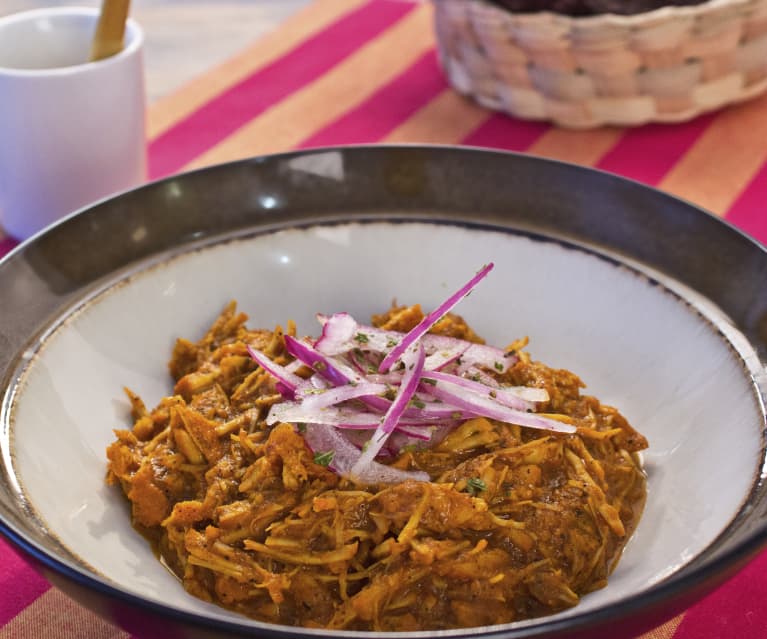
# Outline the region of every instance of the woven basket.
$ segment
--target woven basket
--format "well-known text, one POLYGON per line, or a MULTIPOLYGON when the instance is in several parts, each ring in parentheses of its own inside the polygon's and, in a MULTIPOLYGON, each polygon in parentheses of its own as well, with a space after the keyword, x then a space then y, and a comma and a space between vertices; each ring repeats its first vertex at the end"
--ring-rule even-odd
POLYGON ((572 17, 550 13, 516 14, 482 0, 434 0, 437 40, 441 63, 453 88, 474 98, 482 105, 526 119, 549 120, 564 127, 585 128, 607 125, 637 125, 648 122, 679 122, 730 103, 750 98, 767 89, 767 0, 712 0, 696 6, 668 7, 630 16, 606 15, 572 17))

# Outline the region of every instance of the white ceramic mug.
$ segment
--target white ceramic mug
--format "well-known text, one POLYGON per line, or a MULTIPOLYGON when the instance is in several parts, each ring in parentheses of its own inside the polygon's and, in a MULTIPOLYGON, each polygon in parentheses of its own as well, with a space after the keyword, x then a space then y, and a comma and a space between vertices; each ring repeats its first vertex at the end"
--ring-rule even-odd
POLYGON ((73 7, 34 10, 0 18, 0 223, 6 232, 19 239, 25 239, 71 212, 111 194, 136 186, 146 179, 145 96, 142 59, 143 33, 132 19, 127 24, 124 49, 114 56, 95 62, 87 62, 99 10, 73 7))

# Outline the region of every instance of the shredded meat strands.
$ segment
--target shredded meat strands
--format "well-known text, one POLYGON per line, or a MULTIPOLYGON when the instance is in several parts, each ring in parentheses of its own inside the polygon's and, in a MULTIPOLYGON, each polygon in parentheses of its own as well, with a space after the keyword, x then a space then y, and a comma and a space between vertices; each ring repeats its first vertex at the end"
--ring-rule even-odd
MULTIPOLYGON (((388 462, 397 469, 426 471, 432 482, 406 481, 395 485, 358 486, 317 462, 295 424, 265 425, 269 408, 282 399, 272 378, 248 356, 247 346, 258 349, 283 366, 289 364, 282 330, 249 330, 244 316, 231 302, 199 343, 178 339, 168 369, 176 381, 174 393, 149 412, 140 398, 126 388, 135 421, 131 430, 119 430, 108 450, 108 483, 120 485, 132 506, 132 524, 152 541, 160 555, 192 595, 266 622, 316 628, 389 631, 431 630, 498 624, 549 614, 576 605, 582 595, 604 586, 641 514, 646 488, 637 453, 648 444, 616 410, 580 393, 583 384, 575 374, 531 361, 523 339, 511 345, 520 357, 504 374, 493 373, 502 384, 546 389, 550 398, 540 410, 569 416, 578 431, 572 435, 535 430, 480 417, 463 421, 431 448, 407 447, 388 462)), ((425 316, 419 306, 393 308, 373 318, 374 327, 407 332, 425 316)), ((450 314, 435 325, 431 332, 482 342, 460 317, 450 314)), ((295 325, 288 323, 287 333, 295 337, 295 325)))

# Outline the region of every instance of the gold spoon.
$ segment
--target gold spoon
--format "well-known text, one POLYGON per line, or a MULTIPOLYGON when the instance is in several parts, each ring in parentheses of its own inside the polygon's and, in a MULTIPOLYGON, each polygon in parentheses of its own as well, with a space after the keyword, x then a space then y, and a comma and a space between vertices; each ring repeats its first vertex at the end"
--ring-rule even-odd
POLYGON ((100 17, 96 28, 89 58, 90 61, 100 60, 114 55, 123 49, 125 26, 129 11, 130 0, 103 0, 100 17))

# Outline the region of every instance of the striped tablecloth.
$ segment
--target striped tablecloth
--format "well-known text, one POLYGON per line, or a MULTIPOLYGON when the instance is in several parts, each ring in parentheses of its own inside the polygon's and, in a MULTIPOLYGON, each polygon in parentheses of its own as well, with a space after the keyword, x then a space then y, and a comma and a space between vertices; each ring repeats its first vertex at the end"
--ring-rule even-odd
MULTIPOLYGON (((634 129, 607 128, 582 132, 558 129, 547 124, 519 121, 485 110, 449 90, 439 69, 432 32, 430 5, 396 0, 317 0, 273 33, 149 109, 149 153, 151 178, 159 178, 183 170, 264 153, 335 144, 407 142, 461 144, 514 150, 599 168, 633 178, 683 197, 725 218, 765 243, 767 238, 767 96, 679 125, 649 125, 634 129)), ((129 637, 67 598, 36 574, 6 543, 0 540, 0 638, 129 637)), ((708 598, 649 634, 644 639, 749 638, 767 637, 767 553, 708 598)), ((15 245, 14 239, 0 236, 0 256, 15 245)))

